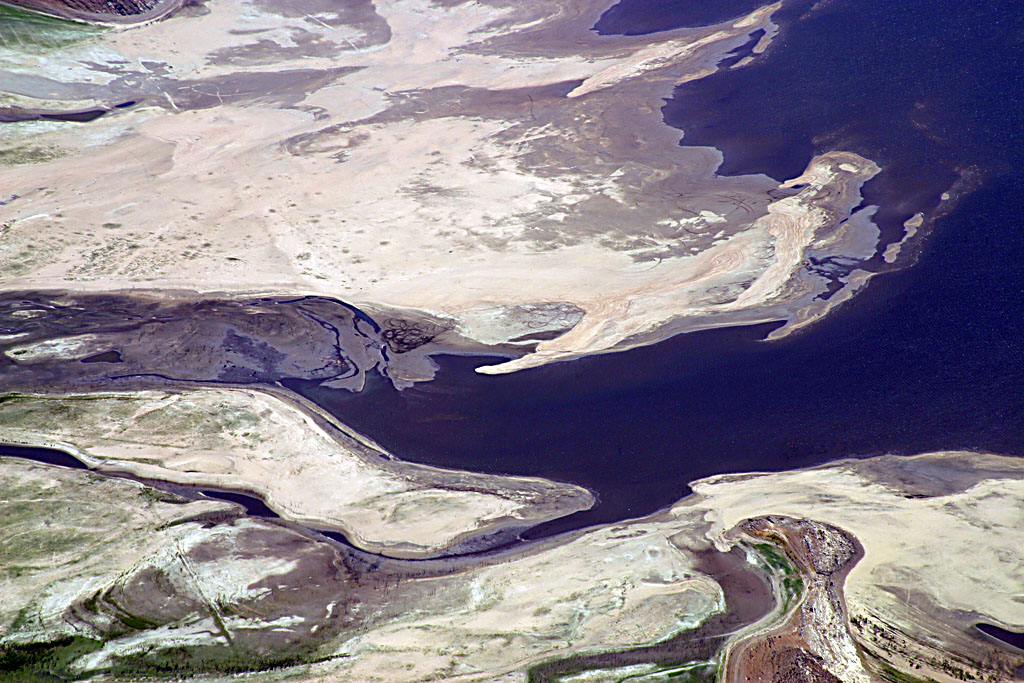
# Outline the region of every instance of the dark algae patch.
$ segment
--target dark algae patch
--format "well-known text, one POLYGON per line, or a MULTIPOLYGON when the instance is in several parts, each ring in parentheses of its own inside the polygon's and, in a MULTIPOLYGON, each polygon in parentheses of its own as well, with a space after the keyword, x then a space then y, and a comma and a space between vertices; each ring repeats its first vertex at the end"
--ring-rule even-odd
POLYGON ((70 666, 76 659, 100 648, 102 644, 98 640, 68 636, 57 640, 19 645, 10 644, 0 646, 0 683, 47 683, 60 681, 77 680, 84 678, 71 671, 70 666))

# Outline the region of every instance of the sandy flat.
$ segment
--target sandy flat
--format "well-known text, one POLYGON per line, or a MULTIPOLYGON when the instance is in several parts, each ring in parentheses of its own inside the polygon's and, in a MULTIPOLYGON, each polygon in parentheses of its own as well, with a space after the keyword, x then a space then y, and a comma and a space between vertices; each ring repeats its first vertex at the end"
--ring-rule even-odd
POLYGON ((431 555, 477 535, 508 528, 522 527, 591 507, 594 498, 586 489, 534 478, 475 475, 397 462, 373 445, 333 429, 329 434, 303 411, 275 397, 255 391, 211 389, 178 393, 148 392, 52 397, 22 397, 0 405, 0 441, 52 445, 65 448, 100 470, 120 470, 155 479, 256 493, 283 517, 321 528, 344 530, 357 546, 397 556, 431 555))
MULTIPOLYGON (((697 554, 714 543, 727 548, 736 542, 735 526, 744 520, 772 515, 824 524, 851 535, 864 551, 840 587, 851 622, 848 642, 843 630, 804 631, 829 668, 852 681, 883 663, 944 682, 956 680, 947 667, 953 664, 965 675, 988 680, 1013 666, 1014 655, 972 634, 971 623, 984 621, 1017 630, 1024 628, 1024 611, 1014 597, 1022 581, 1024 470, 1016 459, 966 453, 938 453, 911 458, 885 457, 772 474, 723 475, 693 483, 695 494, 653 516, 594 528, 486 557, 404 568, 400 561, 377 569, 377 587, 361 595, 360 625, 322 641, 323 652, 342 655, 314 665, 241 676, 241 680, 406 681, 437 680, 523 680, 529 665, 546 659, 653 643, 697 625, 722 609, 722 592, 715 580, 697 569, 697 554)), ((181 505, 159 504, 129 481, 100 480, 109 510, 93 509, 94 520, 74 533, 117 524, 128 514, 138 518, 121 536, 89 535, 91 583, 81 584, 81 567, 69 561, 47 571, 5 576, 8 593, 53 624, 66 605, 138 571, 131 566, 171 567, 173 558, 163 559, 145 528, 188 513, 181 505), (133 548, 111 565, 104 539, 133 548), (127 499, 149 500, 134 512, 127 499)), ((5 562, 33 561, 35 551, 13 542, 41 520, 32 505, 61 510, 51 531, 55 544, 82 506, 102 504, 92 493, 96 475, 8 461, 2 467, 5 553, 30 553, 5 562)), ((161 534, 199 534, 186 548, 249 532, 249 526, 233 523, 234 528, 161 525, 161 534)), ((99 652, 130 652, 137 642, 164 647, 175 643, 157 630, 114 639, 99 652)), ((238 565, 239 576, 293 572, 270 557, 263 569, 253 557, 238 565)), ((230 576, 199 576, 210 591, 229 589, 230 576)), ((224 594, 225 604, 254 598, 237 587, 224 594)), ((31 633, 21 625, 1 638, 31 633)), ((0 613, 7 626, 14 613, 0 613)), ((58 552, 68 558, 66 543, 58 552)))
POLYGON ((771 37, 773 4, 733 22, 637 37, 598 36, 589 29, 608 2, 580 0, 561 4, 382 1, 354 10, 262 0, 226 0, 163 22, 89 37, 56 53, 0 52, 0 84, 21 102, 45 101, 48 107, 137 103, 85 125, 18 124, 2 142, 24 162, 41 149, 48 161, 0 168, 4 220, 0 243, 1 286, 8 289, 56 287, 89 290, 165 288, 223 292, 316 292, 363 304, 413 309, 454 322, 465 336, 495 344, 522 336, 532 328, 508 313, 519 306, 566 305, 584 312, 577 331, 544 343, 526 359, 486 370, 495 373, 654 341, 681 329, 748 321, 795 319, 796 310, 824 284, 804 270, 803 253, 812 247, 843 255, 848 246, 833 234, 858 201, 860 185, 877 171, 871 161, 837 151, 814 160, 801 179, 721 178, 713 174, 720 157, 711 149, 678 147, 680 133, 661 122, 660 105, 676 83, 714 73, 717 60, 761 28, 771 37))

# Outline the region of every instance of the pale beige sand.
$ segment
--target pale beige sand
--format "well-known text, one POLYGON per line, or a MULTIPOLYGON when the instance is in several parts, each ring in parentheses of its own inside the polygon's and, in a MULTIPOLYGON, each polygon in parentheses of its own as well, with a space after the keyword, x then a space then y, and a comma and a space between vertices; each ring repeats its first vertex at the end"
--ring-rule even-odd
MULTIPOLYGON (((456 615, 413 617, 357 640, 342 651, 356 655, 342 663, 313 666, 297 679, 310 681, 351 680, 498 680, 499 675, 510 675, 508 681, 523 681, 533 652, 528 635, 539 633, 549 608, 571 607, 593 619, 585 604, 601 604, 622 585, 603 576, 610 569, 629 583, 634 571, 654 581, 669 577, 648 564, 665 562, 682 548, 712 541, 727 547, 726 532, 743 519, 773 514, 825 522, 854 534, 866 552, 845 582, 846 603, 851 614, 887 628, 897 627, 906 644, 922 654, 923 669, 914 669, 895 651, 880 650, 855 629, 856 646, 912 674, 946 682, 956 680, 927 664, 927 656, 957 660, 970 672, 970 657, 986 658, 984 642, 965 633, 949 619, 985 620, 1018 630, 1024 627, 1024 605, 1012 599, 1024 583, 1024 467, 1017 459, 961 453, 941 453, 916 457, 916 463, 933 463, 932 475, 955 481, 957 463, 970 463, 981 474, 963 490, 922 498, 913 474, 909 484, 880 480, 874 467, 884 471, 895 461, 891 458, 844 462, 801 471, 714 477, 693 483, 696 494, 681 501, 666 513, 589 531, 566 543, 529 551, 525 559, 510 558, 478 575, 491 578, 471 583, 473 594, 492 598, 467 603, 482 613, 467 612, 462 598, 456 615), (487 637, 493 620, 514 627, 518 636, 498 644, 487 637), (531 601, 519 603, 519 591, 530 591, 531 601), (592 581, 590 592, 571 588, 592 581), (472 661, 476 674, 466 671, 472 661)), ((861 657, 841 629, 823 629, 819 651, 832 653, 827 663, 842 680, 867 680, 861 657)), ((616 641, 602 640, 603 648, 655 636, 658 629, 670 629, 667 611, 651 611, 639 619, 650 631, 617 631, 616 641)), ((636 613, 624 611, 618 629, 637 629, 636 613)), ((556 639, 547 655, 567 652, 556 639)), ((502 629, 499 639, 511 637, 502 629)))
MULTIPOLYGON (((386 583, 358 611, 365 624, 335 639, 334 653, 347 655, 317 666, 331 670, 326 680, 407 681, 497 674, 499 669, 519 670, 525 660, 599 647, 606 643, 639 644, 661 639, 697 623, 722 608, 718 584, 695 570, 692 556, 669 540, 681 527, 674 522, 632 528, 606 527, 495 562, 484 561, 451 575, 386 583)), ((33 614, 49 633, 61 628, 60 614, 142 566, 173 566, 175 552, 234 530, 184 521, 194 513, 226 508, 222 503, 169 504, 150 502, 132 482, 99 479, 88 473, 0 459, 0 553, 4 554, 0 575, 8 591, 0 608, 0 645, 7 639, 29 640, 40 635, 17 621, 17 613, 33 614), (68 540, 43 558, 38 550, 57 536, 68 540), (45 571, 31 566, 52 559, 45 571), (55 526, 44 528, 47 513, 55 526)), ((293 570, 285 557, 269 556, 264 564, 227 555, 203 566, 196 578, 211 601, 219 601, 225 614, 234 614, 233 604, 254 590, 265 590, 265 580, 293 570)), ((148 647, 223 643, 208 619, 175 627, 146 630, 115 639, 77 663, 80 668, 102 667, 111 655, 148 647)), ((295 670, 254 675, 256 681, 295 676, 295 670)), ((273 624, 248 624, 235 618, 235 628, 272 628, 273 624)), ((232 525, 244 529, 261 523, 243 520, 232 525)), ((337 595, 338 604, 351 596, 337 595)))
MULTIPOLYGON (((843 586, 850 615, 893 635, 888 649, 878 647, 866 630, 851 631, 869 669, 877 658, 906 669, 902 653, 913 650, 925 666, 914 673, 946 682, 955 679, 928 663, 937 656, 956 663, 971 676, 989 678, 981 668, 992 649, 964 628, 977 619, 1016 629, 1024 628, 1024 607, 1014 599, 1024 581, 1024 466, 1016 459, 960 453, 941 453, 909 459, 889 458, 843 462, 803 471, 714 477, 694 483, 696 494, 651 517, 595 528, 470 564, 449 575, 392 584, 381 598, 380 611, 358 633, 349 633, 331 647, 344 658, 273 673, 242 675, 231 680, 294 680, 323 681, 524 680, 528 664, 549 657, 653 642, 694 624, 722 607, 719 586, 695 570, 692 550, 714 542, 728 546, 728 530, 746 518, 775 515, 826 522, 855 535, 865 552, 843 586)), ((68 560, 45 573, 5 576, 7 586, 52 597, 51 612, 85 592, 81 571, 88 572, 94 590, 112 569, 94 566, 103 544, 98 545, 83 569, 68 560)), ((72 479, 88 474, 4 462, 6 505, 21 497, 53 496, 54 487, 66 487, 66 505, 80 506, 84 493, 96 491, 95 485, 71 487, 72 479), (25 469, 52 471, 32 475, 26 489, 25 469)), ((837 653, 827 662, 842 679, 860 680, 858 656, 848 657, 832 631, 825 628, 819 648, 837 653)), ((132 514, 153 515, 149 506, 134 514, 117 490, 132 484, 111 481, 94 504, 100 522, 107 504, 115 521, 132 514)), ((3 527, 9 550, 16 529, 3 527)), ((19 600, 40 602, 26 591, 19 600)), ((6 514, 4 524, 24 523, 6 514)))
MULTIPOLYGON (((917 678, 952 683, 960 678, 941 666, 949 662, 967 676, 987 679, 991 674, 977 667, 987 656, 981 642, 967 633, 974 621, 988 621, 1016 631, 1024 630, 1024 602, 1016 598, 1024 581, 1024 463, 1019 459, 957 452, 923 455, 908 459, 893 458, 843 462, 803 471, 756 475, 725 475, 692 483, 696 496, 673 509, 678 514, 696 505, 714 525, 713 535, 722 533, 744 519, 769 513, 826 522, 852 533, 864 547, 864 557, 854 566, 845 583, 846 604, 851 618, 864 620, 853 632, 860 648, 917 678), (942 482, 954 483, 950 490, 924 493, 913 486, 901 486, 898 476, 889 481, 874 475, 872 471, 896 470, 895 464, 917 468, 942 482), (958 471, 966 462, 966 470, 977 469, 980 475, 957 490, 958 471)), ((834 673, 845 681, 867 681, 859 658, 842 652, 853 644, 835 642, 834 673)))
POLYGON ((438 579, 435 598, 418 603, 416 612, 344 643, 339 651, 351 656, 328 668, 323 680, 338 676, 358 681, 489 680, 498 675, 522 671, 528 663, 575 652, 606 648, 609 643, 625 647, 655 642, 694 625, 723 608, 720 588, 714 581, 696 571, 692 554, 671 540, 681 529, 680 524, 651 521, 643 525, 601 527, 566 543, 554 545, 518 557, 512 556, 485 568, 470 569, 451 580, 438 579))
POLYGON ((712 150, 677 147, 680 133, 661 123, 660 105, 676 83, 713 73, 717 59, 762 27, 770 41, 772 5, 715 27, 632 37, 598 36, 589 30, 608 0, 496 3, 379 0, 370 16, 350 20, 276 1, 223 0, 208 5, 209 13, 99 36, 54 56, 0 55, 0 66, 19 76, 9 87, 18 98, 115 103, 137 95, 114 76, 128 74, 142 82, 143 106, 81 126, 27 126, 11 130, 9 145, 45 147, 63 156, 44 163, 0 169, 4 222, 0 243, 0 287, 106 290, 156 287, 225 293, 260 292, 321 293, 361 304, 417 309, 454 322, 465 336, 497 344, 529 333, 533 326, 510 320, 511 307, 551 303, 573 304, 585 312, 577 329, 523 359, 486 370, 500 372, 654 341, 683 328, 791 318, 818 286, 803 270, 803 253, 811 247, 847 253, 832 233, 857 202, 858 187, 877 170, 870 161, 841 152, 816 158, 800 181, 809 183, 793 197, 771 199, 781 183, 762 177, 714 177, 718 157, 712 150))
POLYGON ((868 608, 884 598, 879 584, 901 585, 913 591, 925 591, 944 609, 980 612, 1010 627, 1024 627, 1024 604, 1010 598, 1024 581, 1024 463, 1015 459, 954 453, 918 456, 921 460, 966 457, 1000 461, 1009 471, 1006 476, 984 479, 964 491, 931 497, 908 497, 896 486, 879 483, 859 473, 857 461, 792 472, 758 475, 725 475, 692 483, 699 501, 684 501, 676 510, 685 510, 691 503, 705 509, 717 532, 723 532, 745 518, 771 514, 821 520, 851 532, 862 543, 866 555, 849 574, 846 590, 852 609, 868 608))
POLYGON ((28 363, 46 361, 60 358, 67 359, 76 359, 83 358, 98 352, 97 343, 102 344, 102 339, 92 334, 79 335, 50 339, 34 344, 9 347, 3 354, 20 363, 28 363))
MULTIPOLYGON (((817 157, 804 175, 786 182, 783 186, 804 185, 797 195, 769 204, 766 215, 756 220, 749 230, 696 255, 659 263, 662 279, 652 280, 649 274, 653 270, 633 271, 634 288, 618 296, 602 295, 584 303, 576 301, 588 314, 571 331, 554 340, 541 342, 533 354, 499 365, 480 368, 480 372, 493 373, 507 372, 618 346, 625 340, 642 335, 673 319, 757 308, 784 297, 784 289, 800 267, 806 249, 816 242, 816 232, 834 222, 835 208, 819 201, 821 194, 837 193, 840 198, 853 196, 863 182, 879 171, 876 165, 855 155, 834 154, 817 157), (708 287, 726 280, 739 272, 757 274, 753 282, 734 300, 725 303, 701 304, 708 287), (773 258, 766 268, 762 264, 767 243, 772 245, 773 258)), ((626 273, 620 270, 601 279, 606 280, 618 276, 625 286, 626 273)))
POLYGON ((258 391, 207 389, 176 393, 158 391, 61 397, 21 397, 0 403, 0 441, 57 446, 69 450, 99 470, 121 470, 159 480, 254 492, 282 517, 313 526, 344 530, 356 546, 395 556, 418 556, 434 554, 482 533, 534 524, 590 507, 595 499, 586 489, 535 478, 484 476, 397 462, 373 444, 333 429, 330 434, 296 406, 258 391))

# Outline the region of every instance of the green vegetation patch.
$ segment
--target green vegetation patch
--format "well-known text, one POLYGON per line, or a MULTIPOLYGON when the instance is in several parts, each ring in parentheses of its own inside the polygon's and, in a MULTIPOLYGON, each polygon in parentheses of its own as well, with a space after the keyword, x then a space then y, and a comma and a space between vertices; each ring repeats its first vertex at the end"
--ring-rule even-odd
POLYGON ((781 572, 786 575, 795 573, 795 569, 784 552, 774 545, 767 543, 753 544, 753 548, 757 551, 768 566, 781 572))
POLYGON ((880 674, 883 679, 896 683, 939 683, 934 679, 930 678, 920 678, 910 675, 898 670, 884 662, 878 661, 880 668, 880 674))
MULTIPOLYGON (((57 148, 25 145, 3 149, 0 149, 0 166, 10 167, 48 162, 63 157, 64 153, 57 148)), ((0 35, 2 35, 2 29, 0 29, 0 35)))
POLYGON ((781 576, 781 583, 784 593, 781 597, 783 601, 783 609, 786 610, 803 595, 804 581, 799 571, 781 548, 770 543, 758 543, 750 546, 757 554, 762 564, 771 572, 781 576))
POLYGON ((100 648, 102 644, 96 640, 79 637, 67 636, 53 641, 16 645, 0 646, 0 683, 47 683, 80 679, 82 677, 73 672, 70 667, 75 660, 100 648))
POLYGON ((101 33, 102 29, 85 24, 42 14, 0 3, 0 49, 6 49, 17 52, 32 53, 44 52, 64 48, 76 42, 101 33))

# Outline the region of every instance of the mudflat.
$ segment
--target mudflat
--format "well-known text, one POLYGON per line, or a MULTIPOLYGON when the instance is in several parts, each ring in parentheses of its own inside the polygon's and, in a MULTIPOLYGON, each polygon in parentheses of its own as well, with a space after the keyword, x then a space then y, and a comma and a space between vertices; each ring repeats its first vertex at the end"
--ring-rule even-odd
POLYGON ((326 294, 360 305, 412 310, 481 343, 519 342, 527 356, 483 371, 497 373, 651 342, 685 330, 775 319, 805 324, 832 306, 815 298, 836 278, 809 267, 805 254, 856 260, 872 257, 878 230, 868 221, 845 221, 860 203, 859 187, 879 170, 871 160, 840 150, 817 156, 800 177, 717 176, 721 156, 714 149, 679 146, 681 133, 662 122, 660 105, 676 85, 728 67, 722 59, 758 34, 769 45, 777 3, 712 26, 639 36, 598 35, 589 29, 609 4, 604 0, 576 0, 553 9, 548 3, 432 3, 415 0, 346 6, 227 0, 135 29, 93 34, 55 52, 0 54, 1 86, 19 111, 105 112, 83 131, 52 121, 18 123, 4 143, 14 166, 1 167, 4 289, 120 290, 154 288, 224 293, 326 294), (539 335, 557 310, 572 312, 557 337, 539 335))

